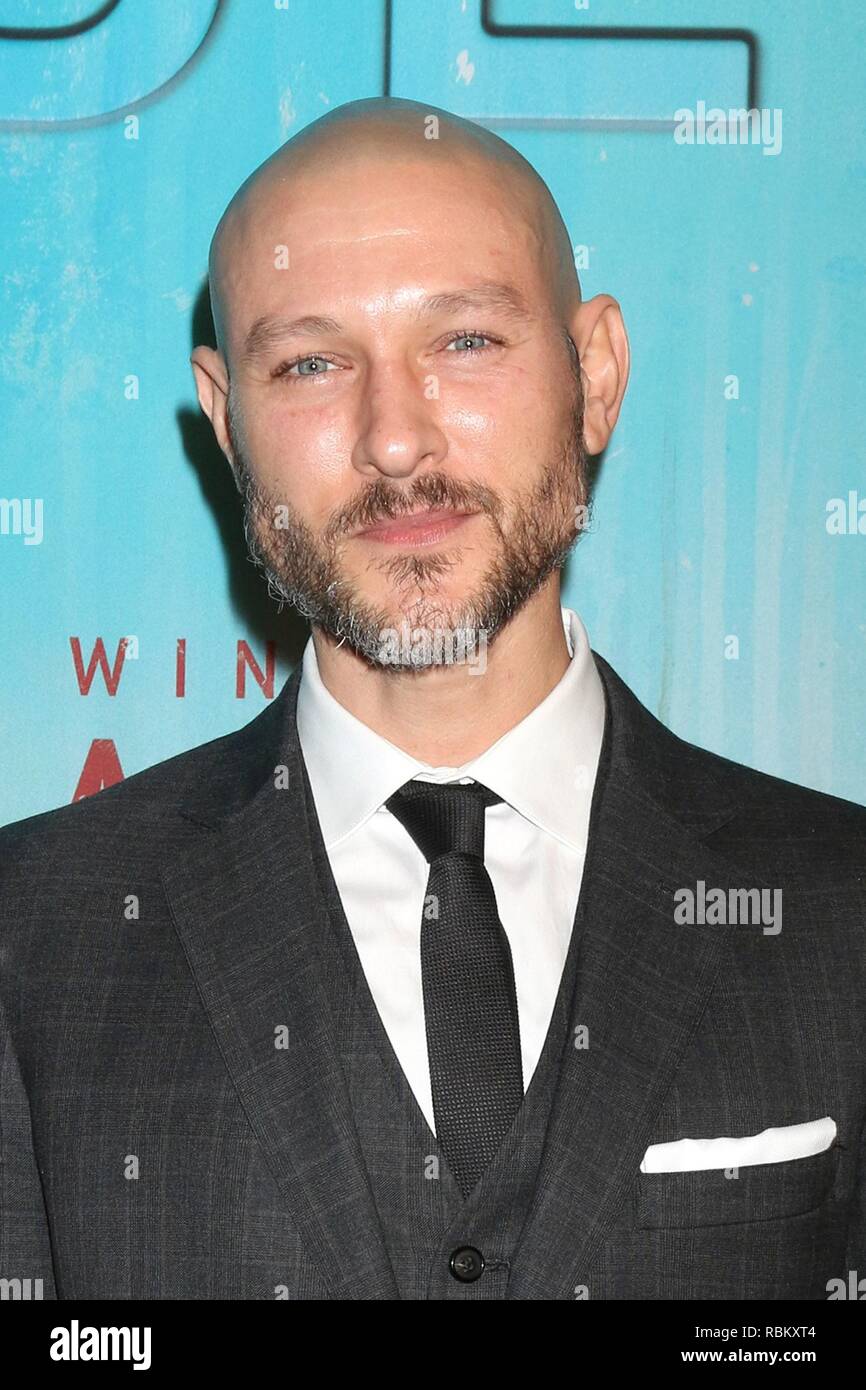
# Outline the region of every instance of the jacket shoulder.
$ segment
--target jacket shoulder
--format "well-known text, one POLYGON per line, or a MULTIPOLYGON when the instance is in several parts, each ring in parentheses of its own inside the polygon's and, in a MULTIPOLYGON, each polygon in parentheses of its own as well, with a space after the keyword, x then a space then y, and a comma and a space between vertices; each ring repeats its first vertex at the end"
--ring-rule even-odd
POLYGON ((755 826, 762 825, 769 830, 774 826, 781 830, 796 829, 801 833, 816 834, 849 835, 862 838, 866 837, 866 806, 825 791, 812 788, 742 764, 691 744, 686 744, 693 756, 702 758, 717 780, 727 787, 732 797, 741 801, 743 812, 755 826))
POLYGON ((845 864, 861 881, 866 873, 866 806, 825 791, 814 789, 754 768, 685 740, 660 721, 598 653, 594 654, 605 685, 614 721, 619 725, 616 744, 641 801, 648 806, 662 804, 674 817, 710 834, 715 845, 743 846, 804 863, 845 864))
POLYGON ((85 845, 92 839, 103 841, 106 833, 125 836, 141 829, 158 841, 162 827, 177 827, 176 812, 196 802, 206 788, 218 804, 221 790, 229 797, 245 774, 252 774, 265 750, 273 751, 286 705, 280 696, 251 721, 239 729, 206 742, 161 761, 79 801, 33 815, 0 827, 0 866, 14 856, 55 845, 59 847, 74 842, 85 845))

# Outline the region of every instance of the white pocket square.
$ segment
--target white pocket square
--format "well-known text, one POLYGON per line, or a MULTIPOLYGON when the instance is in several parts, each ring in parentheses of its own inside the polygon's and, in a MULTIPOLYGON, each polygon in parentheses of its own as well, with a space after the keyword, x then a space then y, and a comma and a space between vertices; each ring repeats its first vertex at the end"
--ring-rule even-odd
POLYGON ((815 1155, 829 1148, 836 1137, 837 1127, 833 1118, 825 1117, 814 1121, 763 1130, 760 1134, 742 1137, 722 1137, 707 1139, 688 1139, 652 1145, 646 1151, 639 1170, 645 1173, 661 1173, 733 1168, 786 1161, 815 1155))

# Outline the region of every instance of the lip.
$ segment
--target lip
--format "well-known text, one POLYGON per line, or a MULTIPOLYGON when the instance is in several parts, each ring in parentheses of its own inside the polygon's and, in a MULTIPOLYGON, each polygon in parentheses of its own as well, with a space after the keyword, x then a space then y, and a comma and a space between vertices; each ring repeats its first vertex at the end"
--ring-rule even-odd
POLYGON ((411 514, 400 518, 387 519, 358 533, 355 539, 363 539, 386 544, 398 544, 411 547, 435 544, 448 537, 457 530, 476 513, 472 512, 458 512, 448 509, 435 509, 411 514))

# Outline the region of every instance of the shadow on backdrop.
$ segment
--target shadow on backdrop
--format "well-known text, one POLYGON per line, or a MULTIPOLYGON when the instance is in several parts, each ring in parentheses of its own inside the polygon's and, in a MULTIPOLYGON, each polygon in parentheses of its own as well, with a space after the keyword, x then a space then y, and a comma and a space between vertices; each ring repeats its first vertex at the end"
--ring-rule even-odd
MULTIPOLYGON (((200 409, 184 406, 177 411, 177 419, 185 454, 194 471, 204 499, 214 515, 224 552, 230 601, 244 629, 244 635, 262 644, 268 640, 274 641, 281 661, 293 666, 299 661, 310 631, 308 622, 287 604, 281 608, 269 594, 266 577, 249 557, 243 526, 243 505, 227 461, 219 448, 210 422, 200 409)), ((211 310, 208 287, 206 280, 196 299, 191 322, 191 349, 201 344, 217 347, 211 310)))

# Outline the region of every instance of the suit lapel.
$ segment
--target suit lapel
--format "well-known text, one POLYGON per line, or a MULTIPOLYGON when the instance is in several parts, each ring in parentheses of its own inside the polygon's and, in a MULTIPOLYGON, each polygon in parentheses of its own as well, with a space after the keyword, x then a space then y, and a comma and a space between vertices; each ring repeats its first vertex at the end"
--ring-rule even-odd
POLYGON ((604 742, 591 815, 588 849, 575 927, 580 937, 571 1031, 552 1108, 535 1198, 516 1256, 509 1299, 577 1298, 583 1286, 592 1299, 592 1260, 633 1185, 657 1115, 684 1051, 699 1023, 729 943, 730 926, 675 924, 674 893, 703 879, 708 887, 762 886, 751 871, 740 869, 702 843, 702 836, 732 818, 735 810, 707 774, 705 760, 695 761, 695 750, 672 735, 640 705, 603 659, 595 657, 605 686, 607 713, 604 742), (669 802, 680 802, 681 815, 673 816, 669 802), (586 1046, 574 1046, 578 1027, 586 1046))
POLYGON ((215 780, 188 804, 183 815, 198 826, 198 840, 162 873, 174 921, 228 1071, 284 1201, 335 1299, 396 1299, 398 1294, 357 1141, 322 973, 326 966, 318 944, 326 927, 314 872, 303 793, 302 766, 294 719, 300 667, 278 697, 259 718, 225 743, 230 757, 217 765, 215 780), (287 1046, 274 1046, 280 1028, 287 1031, 287 1046))
MULTIPOLYGON (((591 815, 588 851, 576 921, 579 949, 571 1029, 585 1028, 589 1046, 565 1048, 534 1201, 516 1257, 508 1298, 573 1298, 576 1285, 591 1285, 591 1263, 629 1192, 675 1070, 700 1020, 729 941, 730 926, 677 926, 673 919, 673 893, 702 879, 712 887, 767 886, 708 847, 703 838, 737 813, 707 771, 706 755, 675 738, 645 710, 602 658, 596 656, 608 703, 604 742, 591 815)), ((314 868, 295 715, 300 666, 276 699, 256 720, 215 747, 211 779, 184 806, 187 846, 162 873, 173 917, 223 1059, 282 1196, 334 1299, 396 1299, 398 1294, 355 1132, 326 986, 334 958, 319 949, 327 925, 314 868), (275 1029, 288 1029, 288 1047, 275 1048, 275 1029)))

